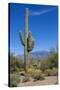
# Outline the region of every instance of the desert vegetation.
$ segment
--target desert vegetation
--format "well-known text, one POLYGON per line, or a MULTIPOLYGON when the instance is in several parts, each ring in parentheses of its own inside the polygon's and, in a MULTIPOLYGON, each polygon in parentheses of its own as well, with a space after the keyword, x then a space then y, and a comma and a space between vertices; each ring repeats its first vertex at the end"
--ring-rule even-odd
POLYGON ((22 59, 18 58, 18 56, 14 56, 14 54, 11 54, 10 57, 10 86, 13 87, 18 85, 18 83, 22 83, 29 82, 32 78, 33 82, 40 80, 45 80, 45 77, 54 76, 58 76, 58 52, 57 51, 53 51, 53 53, 48 52, 50 53, 49 54, 48 58, 46 58, 43 60, 40 59, 40 61, 38 57, 37 60, 34 60, 34 58, 31 58, 31 60, 27 68, 27 72, 25 72, 24 65, 24 63, 22 59))

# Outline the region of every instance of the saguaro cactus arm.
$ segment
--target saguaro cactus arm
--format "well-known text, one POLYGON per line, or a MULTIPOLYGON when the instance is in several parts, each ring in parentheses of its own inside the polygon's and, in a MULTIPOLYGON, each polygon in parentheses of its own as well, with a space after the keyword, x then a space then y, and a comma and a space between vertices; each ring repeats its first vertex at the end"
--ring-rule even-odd
POLYGON ((27 44, 27 50, 28 52, 32 51, 32 50, 34 47, 34 40, 33 38, 31 42, 30 40, 27 44))
POLYGON ((34 46, 34 40, 32 36, 32 33, 30 31, 28 34, 27 45, 27 50, 28 52, 32 51, 32 50, 34 46))
POLYGON ((22 34, 22 32, 19 32, 19 35, 22 45, 25 46, 25 44, 22 34))
POLYGON ((31 51, 34 47, 34 39, 32 39, 31 51))

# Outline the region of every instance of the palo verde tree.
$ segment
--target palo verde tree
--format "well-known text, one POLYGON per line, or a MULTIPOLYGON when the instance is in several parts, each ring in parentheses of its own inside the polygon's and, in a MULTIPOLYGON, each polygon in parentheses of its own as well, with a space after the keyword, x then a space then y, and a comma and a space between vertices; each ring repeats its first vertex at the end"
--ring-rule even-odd
POLYGON ((22 32, 19 32, 19 36, 22 44, 24 48, 24 70, 27 71, 28 61, 27 62, 28 58, 28 54, 31 50, 32 52, 32 50, 34 46, 34 41, 32 37, 32 33, 30 32, 28 32, 28 8, 26 8, 25 19, 25 24, 24 37, 22 36, 22 32))

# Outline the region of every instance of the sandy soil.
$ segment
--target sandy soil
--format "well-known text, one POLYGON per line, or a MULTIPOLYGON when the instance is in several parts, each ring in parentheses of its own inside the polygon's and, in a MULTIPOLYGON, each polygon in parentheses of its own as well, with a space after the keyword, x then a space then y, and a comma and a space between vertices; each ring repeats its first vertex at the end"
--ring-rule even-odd
POLYGON ((57 81, 58 83, 57 76, 48 76, 50 77, 45 77, 45 80, 39 81, 41 80, 35 81, 31 80, 31 81, 23 83, 20 83, 18 84, 19 88, 21 86, 34 86, 47 85, 54 85, 57 81))

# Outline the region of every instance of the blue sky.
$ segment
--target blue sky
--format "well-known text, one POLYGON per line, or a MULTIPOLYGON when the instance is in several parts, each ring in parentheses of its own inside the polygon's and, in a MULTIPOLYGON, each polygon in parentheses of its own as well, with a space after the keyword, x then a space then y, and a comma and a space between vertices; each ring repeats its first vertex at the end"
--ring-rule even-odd
POLYGON ((58 7, 56 6, 40 5, 35 5, 31 4, 33 5, 24 4, 10 3, 10 33, 9 31, 10 35, 10 51, 16 54, 22 54, 24 50, 22 45, 21 44, 19 36, 19 31, 22 31, 24 35, 24 23, 25 17, 24 19, 25 13, 26 8, 28 8, 29 12, 28 21, 28 30, 31 31, 35 41, 35 45, 33 51, 31 52, 37 51, 41 51, 50 50, 51 48, 55 48, 57 44, 58 34, 58 7))

